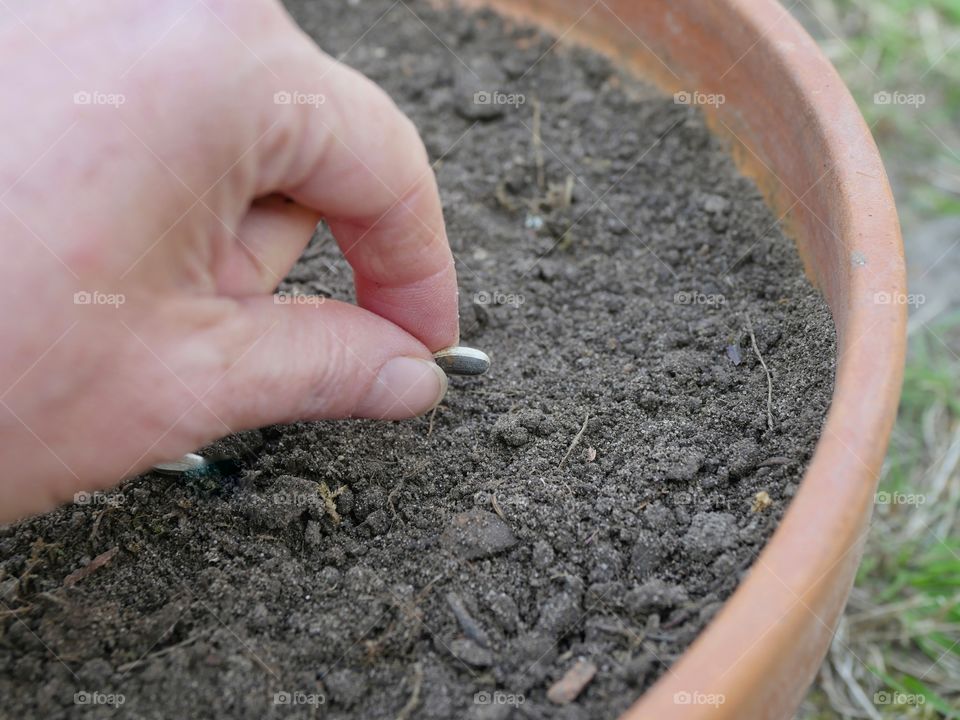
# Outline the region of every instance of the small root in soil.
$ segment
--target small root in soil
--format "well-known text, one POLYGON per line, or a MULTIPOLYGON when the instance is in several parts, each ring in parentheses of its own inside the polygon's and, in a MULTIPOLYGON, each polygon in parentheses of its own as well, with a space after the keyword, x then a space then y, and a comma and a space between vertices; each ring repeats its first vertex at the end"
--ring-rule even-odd
POLYGON ((423 679, 422 663, 416 662, 413 666, 413 674, 411 695, 409 699, 397 716, 396 720, 408 720, 420 702, 420 695, 423 679))
POLYGON ((558 465, 558 469, 561 469, 573 451, 577 446, 585 433, 589 420, 589 413, 587 413, 580 429, 572 441, 565 454, 558 465))
POLYGON ((765 372, 767 381, 767 418, 768 430, 773 430, 773 425, 772 400, 773 389, 771 373, 765 361, 760 352, 749 314, 746 314, 747 328, 750 336, 752 347, 765 372))
POLYGON ((108 565, 119 551, 119 546, 114 547, 96 557, 84 566, 72 572, 63 580, 63 588, 69 588, 76 584, 102 567, 108 565))
POLYGON ((500 517, 500 519, 506 522, 506 519, 497 499, 495 493, 491 493, 491 505, 496 514, 500 517))

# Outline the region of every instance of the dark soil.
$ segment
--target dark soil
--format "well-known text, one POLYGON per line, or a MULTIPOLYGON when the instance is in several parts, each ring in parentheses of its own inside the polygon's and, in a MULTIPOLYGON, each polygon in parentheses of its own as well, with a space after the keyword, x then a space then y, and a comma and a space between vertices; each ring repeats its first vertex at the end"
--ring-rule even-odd
MULTIPOLYGON (((290 10, 321 45, 381 83, 419 126, 437 170, 460 276, 463 341, 490 352, 494 366, 484 378, 452 379, 450 393, 434 417, 409 421, 300 424, 237 435, 217 447, 240 457, 240 466, 192 479, 140 476, 116 491, 0 531, 0 692, 4 717, 126 717, 612 718, 651 685, 694 639, 737 585, 775 528, 814 449, 833 387, 834 330, 825 304, 804 278, 798 257, 751 183, 739 175, 695 108, 678 104, 621 75, 597 54, 561 46, 530 28, 505 27, 496 17, 437 13, 423 2, 289 0, 290 10), (569 705, 556 706, 546 691, 575 665, 585 688, 569 705), (123 694, 122 707, 74 704, 76 692, 123 694), (525 96, 523 104, 474 104, 478 89, 525 96), (772 429, 768 429, 767 378, 750 339, 750 326, 772 375, 772 429), (540 104, 542 172, 533 138, 535 103, 540 104), (80 578, 64 579, 113 547, 80 578), (291 693, 293 704, 275 704, 275 693, 291 693)), ((351 297, 351 274, 325 231, 319 234, 284 288, 351 297)))

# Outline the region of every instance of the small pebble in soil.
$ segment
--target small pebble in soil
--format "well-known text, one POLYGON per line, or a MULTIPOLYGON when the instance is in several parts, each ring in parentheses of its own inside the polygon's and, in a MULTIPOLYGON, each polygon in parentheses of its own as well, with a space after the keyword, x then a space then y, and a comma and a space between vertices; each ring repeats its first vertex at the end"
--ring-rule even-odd
POLYGON ((561 679, 552 685, 547 693, 548 700, 556 704, 566 704, 576 699, 597 673, 598 667, 593 663, 586 660, 578 660, 564 675, 561 679))
POLYGON ((488 648, 490 644, 489 638, 483 629, 471 615, 461 597, 455 593, 449 592, 446 597, 448 603, 457 621, 467 638, 484 648, 488 648))
POLYGON ((486 353, 476 349, 464 346, 456 346, 439 351, 434 354, 435 361, 447 374, 466 375, 482 375, 489 369, 490 360, 486 353))

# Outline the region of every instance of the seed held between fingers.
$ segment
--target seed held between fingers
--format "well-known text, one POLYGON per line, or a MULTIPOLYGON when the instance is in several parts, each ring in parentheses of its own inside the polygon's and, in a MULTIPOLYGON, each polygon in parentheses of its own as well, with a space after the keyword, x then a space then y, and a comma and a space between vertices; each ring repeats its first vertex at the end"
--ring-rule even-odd
MULTIPOLYGON (((447 374, 474 376, 482 375, 489 369, 490 360, 487 354, 477 349, 461 346, 454 346, 434 353, 434 359, 437 365, 447 374)), ((195 453, 188 453, 179 459, 154 465, 153 471, 169 475, 181 475, 205 470, 212 466, 208 460, 195 453)))
POLYGON ((454 346, 434 353, 435 362, 448 374, 475 376, 484 374, 490 367, 490 358, 483 352, 477 349, 463 346, 454 346))

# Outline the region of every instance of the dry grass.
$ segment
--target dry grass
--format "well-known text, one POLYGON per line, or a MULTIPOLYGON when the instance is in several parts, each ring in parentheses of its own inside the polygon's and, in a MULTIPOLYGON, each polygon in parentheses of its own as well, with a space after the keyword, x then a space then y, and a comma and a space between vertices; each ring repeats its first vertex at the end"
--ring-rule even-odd
MULTIPOLYGON (((825 663, 798 716, 807 720, 826 718, 960 718, 960 312, 951 307, 932 318, 918 313, 912 317, 909 357, 901 406, 858 579, 825 663)), ((804 0, 787 5, 817 38, 850 87, 876 137, 894 187, 907 243, 920 223, 960 211, 960 0, 804 0), (877 102, 877 92, 923 95, 922 104, 899 105, 877 102)), ((959 242, 950 252, 960 252, 959 242)))
POLYGON ((820 676, 800 716, 806 718, 849 718, 960 717, 960 482, 960 364, 932 333, 949 339, 953 320, 947 318, 945 326, 931 328, 930 333, 914 340, 899 418, 877 500, 874 522, 857 582, 820 676))

